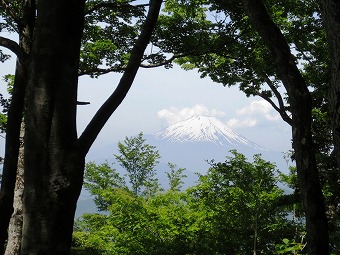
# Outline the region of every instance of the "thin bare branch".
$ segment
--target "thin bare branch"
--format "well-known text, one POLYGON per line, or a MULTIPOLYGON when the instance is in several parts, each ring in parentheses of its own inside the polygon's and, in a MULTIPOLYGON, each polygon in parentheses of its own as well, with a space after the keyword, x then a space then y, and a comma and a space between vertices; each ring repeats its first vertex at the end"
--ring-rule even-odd
POLYGON ((282 119, 290 125, 292 125, 292 120, 286 112, 284 102, 280 92, 278 91, 276 87, 273 83, 265 73, 262 73, 262 76, 271 90, 274 94, 278 101, 279 105, 279 107, 268 97, 264 95, 258 95, 260 96, 271 104, 276 111, 281 115, 282 119))
POLYGON ((187 56, 190 54, 180 54, 176 55, 176 54, 174 55, 168 59, 165 60, 161 62, 153 64, 145 64, 141 63, 140 67, 145 68, 152 68, 157 67, 164 66, 168 64, 171 64, 175 59, 187 56))
POLYGON ((148 4, 144 4, 132 5, 127 2, 125 3, 112 3, 102 2, 104 3, 100 3, 94 6, 88 10, 85 11, 85 15, 87 15, 93 12, 103 8, 115 9, 126 8, 133 8, 146 7, 150 5, 148 4))
POLYGON ((105 74, 107 74, 113 72, 121 72, 125 71, 126 67, 127 66, 113 66, 115 67, 105 68, 93 68, 84 70, 80 70, 78 75, 81 76, 86 75, 95 76, 99 76, 105 74))
MULTIPOLYGON (((94 68, 90 69, 82 70, 79 72, 79 76, 87 75, 98 76, 105 74, 107 74, 113 72, 121 72, 125 71, 126 67, 127 66, 116 66, 105 69, 106 68, 94 68)), ((177 54, 179 55, 174 55, 168 59, 165 60, 161 62, 153 64, 147 64, 141 63, 140 66, 142 68, 152 68, 164 66, 168 64, 171 64, 175 59, 187 56, 188 54, 177 54)))

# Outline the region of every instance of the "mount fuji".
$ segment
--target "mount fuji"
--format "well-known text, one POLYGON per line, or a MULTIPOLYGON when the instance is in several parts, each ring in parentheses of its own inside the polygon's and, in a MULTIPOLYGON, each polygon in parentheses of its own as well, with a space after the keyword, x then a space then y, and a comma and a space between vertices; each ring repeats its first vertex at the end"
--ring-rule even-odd
POLYGON ((176 124, 172 125, 165 129, 156 133, 155 135, 156 139, 173 142, 185 143, 186 142, 209 142, 217 144, 224 146, 232 145, 237 147, 241 145, 242 146, 247 146, 252 147, 257 150, 266 150, 266 149, 250 141, 238 134, 233 131, 226 126, 220 121, 214 117, 202 116, 197 116, 197 115, 176 124))
POLYGON ((209 168, 209 163, 212 159, 216 162, 224 162, 230 154, 230 150, 236 149, 238 152, 242 153, 251 161, 254 154, 261 154, 264 159, 276 163, 278 168, 283 172, 287 172, 288 167, 282 153, 269 150, 251 141, 231 130, 219 120, 214 117, 196 115, 185 120, 170 126, 152 135, 144 135, 148 143, 155 146, 159 150, 161 157, 161 163, 171 162, 179 167, 183 167, 191 172, 206 173, 209 168))

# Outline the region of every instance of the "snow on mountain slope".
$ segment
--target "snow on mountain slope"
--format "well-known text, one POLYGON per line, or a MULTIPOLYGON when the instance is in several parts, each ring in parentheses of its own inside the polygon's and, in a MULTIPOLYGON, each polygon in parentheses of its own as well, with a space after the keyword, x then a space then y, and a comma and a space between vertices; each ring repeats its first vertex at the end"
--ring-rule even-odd
POLYGON ((160 131, 155 134, 156 139, 174 142, 211 142, 222 145, 236 145, 249 146, 254 148, 258 150, 267 150, 262 147, 248 140, 230 129, 220 121, 214 117, 202 116, 193 116, 183 121, 170 126, 164 130, 160 131))

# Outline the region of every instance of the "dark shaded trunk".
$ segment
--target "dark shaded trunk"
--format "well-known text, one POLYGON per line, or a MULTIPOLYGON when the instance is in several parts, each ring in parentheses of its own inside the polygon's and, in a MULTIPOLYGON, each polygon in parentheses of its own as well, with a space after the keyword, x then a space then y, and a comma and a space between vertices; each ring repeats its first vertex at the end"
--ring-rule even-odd
POLYGON ((81 190, 85 155, 81 155, 78 146, 76 128, 76 114, 79 58, 81 37, 83 29, 84 5, 84 0, 42 0, 37 7, 37 17, 32 47, 29 71, 30 75, 25 97, 25 133, 24 148, 25 182, 23 211, 24 215, 23 224, 22 254, 68 254, 70 249, 74 216, 77 200, 81 190))
POLYGON ((72 237, 73 222, 76 204, 82 185, 85 155, 107 120, 122 101, 131 86, 156 23, 162 0, 155 0, 151 1, 148 15, 140 35, 134 47, 126 70, 116 90, 99 111, 91 122, 86 130, 78 141, 76 131, 76 114, 78 71, 80 44, 83 26, 83 19, 84 1, 74 0, 40 0, 38 8, 38 14, 32 49, 30 65, 30 78, 26 92, 25 111, 25 168, 24 209, 22 255, 31 254, 69 254, 72 237))
POLYGON ((307 241, 307 250, 309 255, 325 255, 329 254, 329 243, 327 221, 325 210, 324 200, 320 184, 313 146, 311 127, 312 120, 311 113, 312 107, 311 96, 305 83, 296 65, 294 58, 291 53, 289 46, 280 30, 273 22, 267 12, 261 0, 243 0, 244 5, 253 26, 258 32, 270 50, 277 67, 277 73, 287 91, 291 108, 292 118, 292 130, 293 146, 295 153, 298 181, 303 201, 306 219, 307 241))
POLYGON ((340 2, 337 0, 319 0, 320 7, 324 24, 326 31, 329 45, 331 60, 331 78, 329 92, 329 99, 330 111, 332 120, 333 134, 333 138, 338 167, 340 170, 340 2))

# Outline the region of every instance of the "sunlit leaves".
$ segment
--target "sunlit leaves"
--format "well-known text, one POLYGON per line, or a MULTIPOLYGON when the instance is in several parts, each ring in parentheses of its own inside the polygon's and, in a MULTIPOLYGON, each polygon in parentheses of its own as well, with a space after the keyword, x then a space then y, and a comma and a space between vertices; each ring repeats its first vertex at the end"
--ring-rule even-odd
MULTIPOLYGON (((280 244, 283 238, 289 238, 293 240, 298 225, 288 219, 286 209, 277 206, 276 202, 282 195, 283 191, 278 188, 274 165, 264 160, 258 155, 254 156, 253 162, 248 162, 244 155, 233 151, 231 156, 224 162, 216 163, 212 162, 211 167, 206 175, 201 175, 197 185, 184 192, 179 191, 183 169, 177 169, 175 165, 169 164, 171 171, 167 173, 170 181, 170 190, 157 192, 148 197, 141 196, 126 189, 118 189, 110 190, 110 203, 107 207, 108 215, 89 214, 77 221, 75 230, 74 241, 80 247, 103 254, 134 254, 138 255, 151 254, 187 255, 192 254, 249 254, 253 248, 255 230, 258 234, 256 240, 258 252, 262 254, 272 254, 276 244, 280 244)), ((100 183, 103 188, 109 175, 109 169, 105 168, 102 177, 94 175, 93 181, 100 183)))
POLYGON ((158 163, 158 160, 160 157, 158 150, 154 146, 147 144, 145 139, 143 137, 143 133, 139 133, 136 137, 126 137, 123 143, 119 142, 118 145, 118 150, 119 154, 114 155, 116 159, 123 168, 127 171, 130 183, 132 187, 133 192, 137 195, 142 193, 146 196, 149 196, 153 194, 158 191, 159 187, 158 181, 155 177, 156 173, 155 167, 158 163))
POLYGON ((179 192, 181 190, 182 186, 184 183, 183 179, 188 176, 182 173, 185 171, 185 168, 177 168, 176 164, 168 163, 170 170, 169 172, 166 172, 169 182, 170 186, 169 190, 171 191, 175 191, 179 192))
POLYGON ((86 164, 84 178, 85 178, 84 187, 91 192, 91 194, 95 196, 94 200, 99 210, 106 210, 111 203, 113 198, 112 197, 114 192, 118 189, 126 189, 124 178, 120 177, 114 168, 113 168, 106 162, 100 165, 96 165, 93 161, 86 164))
POLYGON ((118 72, 122 72, 126 65, 126 56, 131 50, 134 44, 145 16, 145 5, 137 6, 132 3, 135 1, 113 1, 93 0, 87 2, 86 9, 84 33, 82 43, 82 48, 80 68, 80 74, 88 74, 95 77, 105 72, 105 70, 118 72))
POLYGON ((281 209, 275 207, 275 202, 282 194, 282 190, 277 187, 277 178, 275 174, 275 165, 262 159, 259 155, 255 155, 253 162, 248 162, 244 155, 232 150, 233 157, 228 157, 224 163, 212 163, 207 175, 202 175, 197 186, 193 187, 191 191, 198 203, 203 203, 203 208, 208 211, 206 221, 210 222, 217 231, 213 231, 214 239, 221 243, 221 248, 225 249, 227 245, 229 253, 235 254, 239 251, 244 251, 240 254, 250 253, 252 250, 255 232, 259 235, 256 240, 258 248, 262 255, 274 248, 271 243, 278 241, 270 235, 275 234, 289 232, 289 227, 287 223, 287 212, 281 209), (239 237, 238 239, 232 238, 235 234, 239 237))

